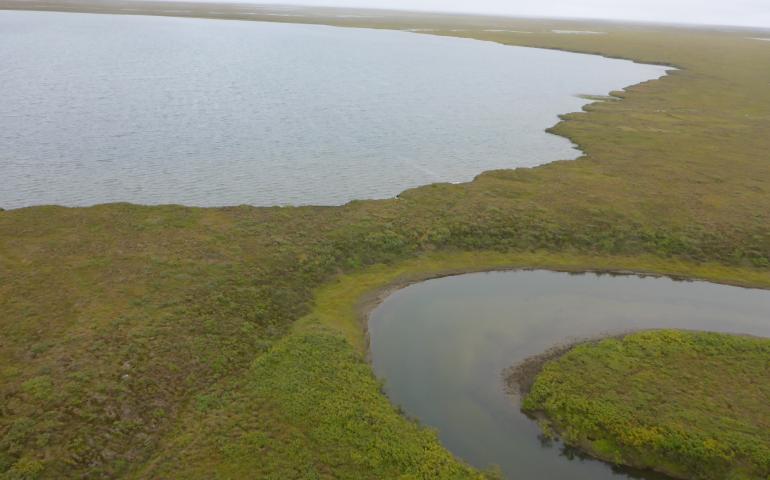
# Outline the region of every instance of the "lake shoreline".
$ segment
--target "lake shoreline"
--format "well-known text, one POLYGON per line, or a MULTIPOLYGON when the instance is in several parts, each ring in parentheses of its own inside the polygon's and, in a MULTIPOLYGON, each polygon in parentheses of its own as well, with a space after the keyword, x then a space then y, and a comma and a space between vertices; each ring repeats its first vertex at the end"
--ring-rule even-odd
MULTIPOLYGON (((469 147, 446 141, 459 136, 453 134, 459 122, 436 106, 431 95, 425 95, 428 111, 452 120, 433 128, 423 127, 418 114, 405 115, 413 119, 412 129, 428 141, 448 146, 427 155, 420 143, 407 140, 410 136, 398 130, 391 133, 397 139, 404 138, 396 148, 378 151, 383 160, 391 160, 397 170, 409 170, 411 182, 396 175, 380 178, 381 187, 361 189, 330 189, 327 182, 317 181, 316 176, 304 174, 305 168, 294 168, 267 169, 267 176, 255 173, 251 164, 262 165, 262 156, 249 157, 255 146, 211 151, 189 139, 192 151, 199 151, 198 156, 222 163, 224 171, 240 167, 239 183, 228 184, 226 179, 235 177, 211 173, 211 178, 220 193, 210 194, 203 190, 201 178, 211 161, 203 162, 193 155, 191 169, 196 175, 179 173, 183 169, 170 169, 175 173, 157 172, 149 186, 137 183, 137 177, 152 177, 146 166, 179 159, 172 153, 166 158, 159 152, 174 151, 175 143, 142 141, 148 134, 141 129, 131 132, 129 137, 119 128, 106 124, 103 131, 85 143, 86 157, 101 162, 95 167, 92 160, 70 173, 67 178, 93 178, 90 196, 72 193, 86 190, 69 184, 70 188, 46 189, 43 195, 35 182, 58 186, 45 173, 46 169, 38 167, 41 175, 29 170, 40 163, 37 159, 52 156, 50 149, 37 150, 35 138, 18 135, 20 166, 9 172, 12 183, 19 192, 38 192, 26 201, 22 196, 7 198, 4 207, 21 208, 38 205, 91 206, 116 202, 146 205, 178 204, 206 208, 223 208, 227 206, 248 204, 257 208, 280 206, 341 206, 359 199, 390 200, 418 187, 446 183, 468 185, 478 176, 502 170, 534 169, 561 161, 574 161, 586 155, 586 151, 569 135, 564 133, 562 125, 608 98, 622 101, 626 92, 640 85, 664 79, 673 72, 656 64, 568 50, 511 44, 475 35, 460 35, 452 29, 429 33, 436 38, 451 38, 470 43, 461 45, 455 57, 462 61, 464 51, 474 47, 486 60, 485 65, 495 64, 496 60, 512 60, 501 64, 524 61, 551 62, 580 70, 591 68, 604 69, 608 80, 591 82, 577 74, 572 80, 570 88, 562 89, 558 84, 541 87, 542 107, 533 109, 530 94, 521 95, 515 94, 522 86, 511 91, 503 89, 497 92, 507 103, 505 109, 492 109, 484 106, 491 102, 483 95, 473 97, 473 102, 484 114, 469 109, 467 124, 478 128, 472 134, 469 147), (99 139, 104 136, 110 138, 117 133, 136 143, 149 145, 144 153, 148 160, 137 165, 134 174, 127 176, 117 167, 133 158, 121 153, 108 153, 99 139), (104 186, 121 181, 122 174, 125 186, 117 190, 104 186), (557 56, 546 51, 558 51, 587 57, 557 56), (245 184, 272 187, 242 190, 245 184), (608 62, 599 59, 620 60, 638 65, 608 62), (494 45, 471 46, 473 42, 489 43, 494 45), (285 185, 281 178, 291 179, 291 185, 285 185), (518 47, 522 50, 507 50, 500 47, 518 47), (595 96, 579 92, 596 92, 595 96), (494 142, 500 138, 510 138, 505 141, 494 142), (91 171, 100 166, 99 174, 91 171), (516 118, 532 120, 524 123, 516 118), (276 179, 270 174, 275 169, 276 179)), ((297 159, 311 158, 308 167, 319 162, 335 165, 335 158, 345 159, 336 162, 348 170, 358 171, 362 166, 360 158, 369 158, 375 150, 356 147, 343 142, 329 144, 330 153, 318 156, 301 148, 286 147, 282 136, 271 137, 277 146, 267 151, 291 164, 297 163, 297 159)), ((395 26, 340 25, 334 22, 334 18, 318 18, 311 22, 247 18, 230 19, 202 15, 211 4, 200 4, 191 10, 194 15, 155 15, 160 17, 195 18, 210 20, 243 20, 278 27, 278 24, 321 25, 332 28, 354 28, 362 30, 411 33, 406 29, 395 26)), ((122 13, 117 5, 100 8, 85 1, 85 13, 131 16, 138 17, 145 13, 122 13)), ((153 131, 161 131, 163 138, 181 135, 197 138, 195 129, 184 135, 173 128, 157 126, 153 131)), ((239 145, 242 135, 239 122, 231 125, 233 140, 227 144, 239 145)), ((50 2, 50 9, 44 11, 71 13, 69 4, 50 2)), ((67 157, 72 147, 56 138, 52 145, 58 145, 67 157)), ((258 131, 265 122, 258 116, 249 118, 258 131)), ((440 48, 423 38, 425 45, 417 43, 419 53, 424 48, 440 48)), ((146 3, 147 10, 162 12, 162 3, 154 4, 146 3)), ((433 67, 440 73, 448 68, 465 72, 439 62, 433 67)), ((124 22, 114 18, 115 30, 125 29, 124 22)), ((119 142, 116 152, 131 151, 130 147, 119 142)), ((0 0, 0 8, 16 4, 11 0, 0 0)), ((381 108, 380 116, 387 118, 388 111, 373 103, 372 108, 381 108)), ((360 181, 367 186, 372 180, 364 174, 360 181)), ((22 115, 27 111, 17 107, 10 110, 22 115)), ((511 73, 505 69, 498 68, 489 72, 511 73)), ((448 92, 437 97, 452 96, 452 89, 448 86, 448 92)), ((531 83, 543 83, 532 74, 531 83)), ((184 113, 188 107, 182 104, 178 111, 184 113)), ((116 107, 108 105, 102 108, 107 112, 116 107)), ((375 54, 379 51, 376 43, 371 46, 375 54)), ((475 65, 472 69, 483 70, 485 66, 475 65)), ((490 83, 489 89, 497 89, 496 83, 490 83)), ((146 118, 144 123, 151 124, 153 118, 146 118)), ((227 105, 228 96, 219 99, 227 105)), ((87 22, 86 26, 94 29, 93 22, 87 22)), ((10 138, 14 138, 14 129, 10 128, 10 138)), ((522 76, 524 88, 528 77, 522 76)), ((42 9, 26 9, 31 13, 42 9)), ((32 120, 41 114, 34 113, 32 120)))

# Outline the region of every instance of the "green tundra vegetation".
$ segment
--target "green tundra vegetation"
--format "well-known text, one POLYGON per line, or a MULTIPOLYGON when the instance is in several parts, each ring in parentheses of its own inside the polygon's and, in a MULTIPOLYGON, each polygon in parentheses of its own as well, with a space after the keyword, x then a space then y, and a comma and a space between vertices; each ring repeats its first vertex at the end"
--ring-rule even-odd
MULTIPOLYGON (((437 274, 496 268, 532 267, 647 271, 764 288, 770 287, 770 87, 770 44, 745 38, 757 33, 649 26, 430 15, 391 16, 384 19, 340 18, 317 10, 312 22, 376 28, 431 29, 437 34, 465 36, 509 44, 564 49, 678 66, 671 75, 614 93, 621 101, 593 103, 584 112, 569 114, 552 130, 575 141, 586 154, 579 159, 526 169, 485 172, 465 185, 436 184, 406 191, 396 199, 352 202, 341 207, 207 208, 113 204, 84 208, 44 206, 0 211, 0 478, 414 478, 479 478, 483 475, 446 453, 433 433, 401 415, 385 398, 365 359, 365 338, 358 309, 379 289, 437 274), (605 35, 564 35, 552 30, 602 30, 605 35), (532 31, 526 34, 492 30, 532 31)), ((70 2, 50 9, 105 9, 105 4, 83 6, 70 2)), ((12 0, 2 0, 0 8, 13 8, 12 0)))
POLYGON ((607 461, 662 471, 678 478, 717 479, 770 479, 770 339, 712 333, 666 330, 634 333, 619 339, 610 339, 578 345, 562 356, 545 364, 523 404, 524 411, 542 415, 545 429, 562 433, 565 441, 607 461))

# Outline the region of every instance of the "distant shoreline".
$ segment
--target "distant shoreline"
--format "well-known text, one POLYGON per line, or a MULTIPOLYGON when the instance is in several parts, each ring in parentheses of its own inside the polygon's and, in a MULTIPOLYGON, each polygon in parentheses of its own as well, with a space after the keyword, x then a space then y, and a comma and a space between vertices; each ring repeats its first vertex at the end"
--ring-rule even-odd
MULTIPOLYGON (((49 11, 58 12, 161 16, 294 23, 308 23, 344 26, 361 26, 365 23, 375 23, 381 25, 368 25, 374 28, 406 29, 395 26, 382 26, 382 22, 405 21, 421 24, 428 22, 440 22, 454 23, 461 19, 471 19, 488 26, 489 21, 511 23, 547 23, 560 26, 590 25, 608 27, 622 25, 649 26, 680 29, 731 31, 763 35, 770 34, 770 28, 755 26, 716 25, 658 22, 634 20, 599 19, 558 17, 520 17, 497 14, 419 11, 371 8, 316 7, 275 4, 225 3, 129 0, 119 0, 108 3, 90 0, 0 0, 0 10, 49 11)), ((564 28, 554 28, 552 33, 604 33, 584 29, 564 28)))

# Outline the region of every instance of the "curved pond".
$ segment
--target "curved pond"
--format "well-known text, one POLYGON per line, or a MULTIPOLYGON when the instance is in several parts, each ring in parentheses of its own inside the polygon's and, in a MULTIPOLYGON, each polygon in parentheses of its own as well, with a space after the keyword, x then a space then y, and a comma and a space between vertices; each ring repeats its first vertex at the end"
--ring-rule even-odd
POLYGON ((697 282, 684 282, 663 278, 585 274, 580 275, 545 271, 515 271, 464 275, 426 281, 395 292, 371 313, 369 323, 372 363, 376 374, 385 380, 387 394, 406 414, 437 430, 443 444, 456 455, 480 469, 496 463, 509 478, 564 480, 597 480, 614 478, 666 478, 658 475, 615 470, 603 462, 579 457, 561 445, 540 443, 538 425, 520 412, 517 399, 505 393, 502 371, 514 363, 570 340, 643 328, 673 327, 770 336, 770 291, 748 289, 697 282))
POLYGON ((3 88, 0 134, 0 207, 11 208, 50 203, 74 206, 117 201, 146 204, 177 203, 202 206, 300 204, 341 204, 353 199, 391 197, 410 187, 436 182, 468 181, 483 170, 537 165, 579 155, 569 140, 545 133, 561 113, 579 110, 586 102, 577 94, 601 94, 663 75, 665 68, 588 55, 502 46, 493 43, 404 32, 226 20, 39 12, 0 12, 0 84, 3 88))

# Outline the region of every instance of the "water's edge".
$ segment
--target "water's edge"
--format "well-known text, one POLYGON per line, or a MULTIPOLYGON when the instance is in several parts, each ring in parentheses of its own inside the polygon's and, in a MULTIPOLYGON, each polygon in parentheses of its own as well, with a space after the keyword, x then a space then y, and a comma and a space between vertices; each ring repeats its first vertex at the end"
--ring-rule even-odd
MULTIPOLYGON (((694 275, 687 275, 660 273, 652 270, 617 269, 613 268, 559 267, 542 267, 534 266, 530 267, 516 266, 508 267, 495 266, 491 267, 452 269, 435 272, 427 272, 397 279, 387 284, 366 293, 357 300, 355 307, 357 319, 364 333, 366 344, 365 357, 371 365, 371 352, 368 325, 372 312, 389 297, 396 292, 416 284, 431 280, 477 273, 495 273, 523 271, 547 271, 572 274, 591 274, 617 276, 633 276, 641 278, 667 278, 674 281, 687 282, 704 282, 747 289, 755 289, 770 290, 770 287, 749 282, 734 281, 722 279, 718 280, 694 275)), ((586 341, 593 340, 589 337, 586 341)))
MULTIPOLYGON (((51 3, 44 8, 30 9, 8 7, 14 2, 0 0, 0 10, 37 12, 46 11, 93 14, 139 16, 158 16, 180 18, 199 18, 203 19, 295 24, 300 25, 323 25, 331 27, 370 30, 387 30, 418 35, 426 35, 457 38, 479 42, 487 42, 509 47, 556 51, 595 56, 613 60, 629 61, 640 65, 669 67, 658 77, 645 80, 622 87, 619 91, 631 93, 634 88, 645 83, 663 80, 683 67, 664 62, 643 62, 627 57, 606 55, 599 52, 546 46, 530 46, 458 34, 450 30, 446 31, 416 32, 396 27, 377 27, 357 25, 346 25, 335 24, 332 19, 317 18, 310 21, 295 21, 277 18, 225 18, 202 15, 176 15, 149 11, 143 12, 125 12, 118 9, 101 11, 86 8, 73 10, 71 5, 51 3)), ((576 161, 590 156, 579 143, 560 127, 574 121, 566 117, 575 114, 590 114, 590 106, 606 102, 599 98, 593 99, 578 95, 588 101, 578 110, 558 113, 559 121, 542 131, 548 135, 552 135, 566 139, 579 154, 568 161, 576 161)), ((254 208, 265 208, 301 206, 325 206, 340 207, 350 202, 347 201, 341 204, 325 204, 303 203, 296 204, 250 205, 254 208)), ((369 199, 372 201, 396 199, 406 191, 430 186, 435 183, 428 183, 414 187, 406 188, 392 197, 369 199)), ((136 203, 130 202, 111 202, 91 204, 87 206, 95 206, 114 203, 125 203, 150 206, 181 205, 177 203, 166 203, 152 204, 136 203)), ((534 166, 511 167, 511 170, 540 168, 565 159, 548 161, 534 166)), ((471 180, 452 182, 458 184, 470 184, 479 176, 498 169, 489 169, 477 172, 471 180)), ((613 91, 606 92, 606 96, 614 98, 618 103, 624 100, 626 96, 612 96, 613 91)), ((197 208, 227 208, 236 204, 231 204, 197 208)), ((31 208, 50 204, 43 204, 19 207, 10 209, 31 208)), ((202 8, 212 4, 200 4, 202 8)), ((68 208, 81 208, 62 205, 68 208)))
MULTIPOLYGON (((706 321, 690 323, 681 315, 669 325, 665 316, 657 317, 655 313, 642 315, 639 322, 623 320, 623 316, 619 317, 617 323, 613 322, 614 315, 597 317, 601 331, 589 326, 595 317, 575 316, 575 325, 583 325, 581 318, 587 319, 589 328, 580 332, 583 327, 570 327, 573 323, 562 323, 567 328, 563 331, 557 327, 570 316, 568 302, 560 307, 560 295, 571 295, 587 293, 593 299, 591 290, 585 291, 581 289, 571 290, 569 276, 555 277, 564 279, 556 282, 554 303, 549 303, 547 284, 543 283, 549 273, 561 273, 574 274, 579 277, 585 274, 594 274, 596 279, 606 286, 614 284, 614 280, 606 277, 600 281, 603 274, 625 277, 636 277, 635 282, 650 280, 653 290, 641 289, 642 296, 631 293, 629 299, 632 305, 640 305, 638 301, 645 298, 652 299, 661 286, 655 287, 652 279, 692 282, 693 286, 682 285, 684 296, 675 298, 689 299, 690 305, 697 305, 692 302, 693 297, 686 292, 703 292, 703 288, 712 289, 717 285, 745 287, 735 292, 745 291, 748 296, 750 290, 770 291, 766 284, 760 288, 749 287, 739 282, 716 282, 711 279, 660 274, 638 271, 614 269, 560 268, 538 267, 540 268, 500 268, 468 269, 467 273, 493 272, 497 273, 514 272, 540 272, 537 292, 543 292, 546 296, 535 295, 532 303, 522 299, 521 294, 528 298, 531 287, 525 287, 514 297, 523 302, 521 311, 515 304, 505 304, 508 293, 501 297, 499 292, 518 284, 523 285, 515 278, 527 278, 521 276, 508 278, 514 280, 505 280, 503 274, 497 277, 469 276, 468 280, 445 282, 439 282, 399 296, 373 316, 372 313, 376 307, 397 290, 421 282, 416 277, 397 280, 384 287, 367 294, 359 304, 359 314, 364 327, 369 327, 369 320, 377 321, 372 326, 375 332, 376 347, 373 351, 370 343, 368 355, 373 369, 378 372, 378 376, 391 387, 386 389, 387 394, 396 405, 401 405, 407 414, 426 422, 440 432, 446 431, 442 436, 442 441, 462 458, 472 460, 476 466, 481 467, 491 460, 488 454, 479 452, 477 447, 470 447, 487 438, 491 441, 499 441, 512 434, 503 434, 502 431, 518 431, 507 441, 523 441, 522 447, 527 449, 531 442, 536 442, 534 430, 538 430, 533 422, 524 422, 533 426, 520 429, 524 425, 515 420, 509 427, 508 420, 512 420, 516 417, 526 418, 526 414, 520 411, 518 407, 521 397, 516 391, 504 387, 511 384, 506 381, 505 374, 510 372, 511 362, 515 366, 533 357, 541 357, 538 363, 543 363, 562 354, 576 344, 598 340, 602 338, 623 336, 636 331, 664 328, 682 328, 686 330, 711 331, 715 317, 706 321), (531 307, 540 304, 553 306, 542 320, 555 323, 547 323, 550 333, 545 337, 537 333, 532 338, 537 346, 516 350, 528 344, 526 330, 521 331, 525 336, 515 340, 519 334, 513 333, 514 343, 507 342, 507 335, 498 335, 509 321, 511 326, 520 324, 514 319, 540 318, 531 307), (461 295, 470 295, 479 288, 491 287, 494 285, 501 285, 491 289, 490 297, 486 297, 486 293, 477 301, 466 305, 461 295), (478 419, 480 426, 471 428, 468 437, 458 437, 465 423, 476 418, 476 411, 490 411, 478 419), (426 387, 429 391, 441 392, 435 400, 437 409, 435 415, 430 409, 431 399, 419 399, 426 387), (507 419, 500 427, 495 427, 490 430, 485 425, 495 419, 507 419), (509 320, 496 320, 490 324, 485 318, 499 317, 501 315, 509 320), (483 308, 477 319, 468 309, 483 308), (417 369, 409 374, 408 362, 416 362, 417 369), (405 334, 412 338, 402 343, 398 339, 405 334), (500 399, 492 401, 488 396, 493 394, 493 390, 501 392, 493 396, 500 399), (431 292, 438 297, 426 300, 424 297, 431 292), (436 342, 430 341, 431 331, 436 335, 436 342), (396 321, 395 326, 390 328, 386 327, 390 321, 396 321), (482 345, 489 347, 493 353, 488 354, 482 345), (469 346, 467 350, 460 345, 463 341, 469 346), (485 305, 490 305, 491 309, 484 313, 485 305), (448 303, 444 307, 440 306, 445 299, 448 303), (511 411, 500 416, 494 412, 502 413, 506 411, 511 411), (475 332, 468 337, 465 332, 475 332), (463 410, 463 405, 467 405, 468 411, 463 410), (554 311, 562 312, 552 316, 554 311), (568 308, 563 313, 560 308, 568 308), (448 380, 456 376, 458 380, 448 380), (452 304, 460 309, 454 310, 452 304), (531 318, 527 313, 536 315, 531 318), (507 403, 503 398, 510 399, 507 403), (500 283, 494 278, 500 278, 500 283)), ((561 453, 554 453, 570 458, 589 459, 597 460, 595 465, 606 465, 611 467, 614 472, 628 475, 632 478, 668 478, 653 470, 640 470, 632 466, 628 467, 605 461, 599 457, 588 455, 579 449, 557 442, 552 445, 558 447, 561 453)), ((734 329, 727 326, 717 327, 715 331, 738 334, 746 333, 755 334, 757 329, 745 324, 736 324, 734 329), (748 332, 743 332, 740 328, 748 328, 748 332)), ((765 322, 761 322, 763 310, 754 309, 754 325, 760 326, 758 332, 767 332, 765 322)), ((426 279, 463 275, 465 272, 454 271, 419 277, 426 279)), ((532 471, 550 472, 554 474, 564 468, 563 462, 561 467, 538 467, 532 471)), ((660 301, 651 299, 658 310, 668 304, 665 295, 660 301)), ((585 466, 574 472, 583 475, 598 467, 585 466)), ((539 369, 537 364, 527 374, 533 378, 539 369)), ((499 456, 505 448, 494 448, 496 458, 508 458, 499 456)), ((510 460, 504 460, 508 474, 511 467, 510 460)), ((576 279, 578 285, 586 285, 585 281, 594 282, 588 279, 584 281, 576 279)), ((603 295, 601 290, 595 290, 598 300, 603 295)), ((727 296, 724 301, 733 301, 735 297, 727 296)), ((766 305, 766 297, 758 297, 764 300, 759 305, 766 305)), ((531 324, 531 320, 525 320, 521 325, 531 324)), ((600 312, 603 307, 598 306, 596 311, 600 312)), ((620 292, 625 288, 619 284, 620 292)), ((587 305, 594 305, 589 299, 587 305)), ((612 300, 614 305, 618 305, 617 301, 612 300)), ((632 313, 629 318, 636 318, 632 313)), ((627 298, 622 296, 612 298, 627 298)), ((515 329, 511 332, 519 332, 515 329)))

